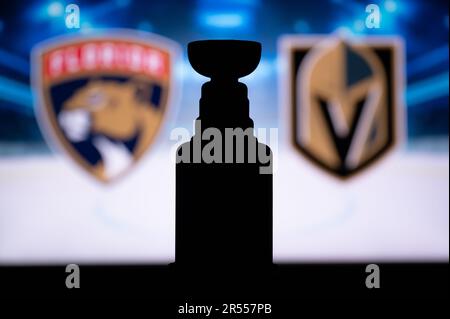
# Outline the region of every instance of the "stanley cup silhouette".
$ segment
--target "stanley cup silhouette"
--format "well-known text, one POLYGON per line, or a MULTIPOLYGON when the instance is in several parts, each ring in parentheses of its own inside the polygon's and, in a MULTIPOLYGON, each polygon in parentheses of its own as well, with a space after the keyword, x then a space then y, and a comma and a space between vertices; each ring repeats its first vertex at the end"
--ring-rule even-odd
POLYGON ((261 46, 258 42, 230 40, 209 40, 191 42, 188 46, 188 58, 195 71, 212 79, 202 85, 199 117, 197 118, 195 136, 177 150, 176 181, 176 265, 187 266, 228 267, 251 267, 272 265, 272 154, 268 146, 259 143, 253 133, 253 122, 249 115, 249 104, 246 85, 237 80, 251 73, 256 69, 261 57, 261 46), (209 128, 215 128, 221 135, 215 149, 205 149, 212 139, 209 128), (235 133, 244 131, 251 133, 233 137, 227 143, 226 134, 232 131, 235 133), (212 162, 202 157, 204 151, 213 152, 216 160, 212 162))

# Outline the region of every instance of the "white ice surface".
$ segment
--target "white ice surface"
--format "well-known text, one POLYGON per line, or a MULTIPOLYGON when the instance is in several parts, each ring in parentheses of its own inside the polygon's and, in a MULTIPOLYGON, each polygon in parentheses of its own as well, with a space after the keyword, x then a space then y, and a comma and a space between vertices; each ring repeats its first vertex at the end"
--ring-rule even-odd
MULTIPOLYGON (((313 166, 292 149, 284 149, 279 153, 274 186, 274 258, 276 262, 309 262, 420 261, 449 261, 449 155, 403 151, 392 154, 364 173, 347 182, 336 180, 313 166)), ((104 185, 94 181, 64 157, 56 155, 47 155, 19 157, 0 157, 0 264, 107 263, 168 263, 174 260, 175 230, 175 170, 168 150, 160 148, 154 150, 127 176, 111 185, 104 185)))

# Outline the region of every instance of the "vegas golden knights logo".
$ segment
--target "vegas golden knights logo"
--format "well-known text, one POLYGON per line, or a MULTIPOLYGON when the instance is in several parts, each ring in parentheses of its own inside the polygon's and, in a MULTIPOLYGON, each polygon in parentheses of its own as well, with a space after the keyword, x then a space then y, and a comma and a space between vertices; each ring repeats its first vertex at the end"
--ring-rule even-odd
POLYGON ((143 156, 157 136, 175 90, 175 82, 173 72, 174 61, 177 48, 172 42, 153 35, 122 30, 117 32, 94 35, 83 35, 58 38, 39 45, 33 50, 33 85, 38 98, 35 107, 43 134, 50 139, 50 143, 55 144, 90 175, 103 182, 109 182, 124 174, 143 156))
POLYGON ((285 84, 287 88, 289 114, 291 122, 291 138, 295 146, 304 156, 323 169, 341 178, 347 178, 367 167, 379 159, 396 144, 403 127, 402 105, 400 101, 402 76, 402 43, 396 38, 367 38, 357 41, 347 41, 339 37, 331 37, 323 39, 316 37, 287 37, 282 40, 282 49, 288 62, 287 80, 285 84))

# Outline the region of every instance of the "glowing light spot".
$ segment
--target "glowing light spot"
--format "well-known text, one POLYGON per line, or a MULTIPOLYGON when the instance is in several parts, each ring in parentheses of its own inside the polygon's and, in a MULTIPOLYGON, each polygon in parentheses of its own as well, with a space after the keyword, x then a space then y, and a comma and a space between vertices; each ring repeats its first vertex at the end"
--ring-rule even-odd
POLYGON ((391 12, 395 12, 397 9, 397 3, 393 0, 386 0, 384 4, 384 6, 386 10, 386 11, 391 12))
POLYGON ((62 16, 63 12, 64 12, 64 8, 61 2, 56 1, 51 3, 50 3, 47 8, 47 12, 50 17, 57 17, 62 16))
POLYGON ((203 16, 203 23, 208 26, 220 28, 232 28, 239 27, 245 24, 247 18, 243 14, 235 13, 208 13, 203 16))

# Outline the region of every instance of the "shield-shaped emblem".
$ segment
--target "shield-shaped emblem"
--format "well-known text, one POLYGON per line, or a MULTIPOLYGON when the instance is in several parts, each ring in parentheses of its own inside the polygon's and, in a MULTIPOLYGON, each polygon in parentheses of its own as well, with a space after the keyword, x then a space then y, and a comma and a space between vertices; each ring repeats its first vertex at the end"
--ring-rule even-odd
POLYGON ((376 162, 396 144, 402 134, 404 128, 403 107, 401 98, 403 90, 403 56, 402 43, 397 37, 365 37, 358 40, 351 40, 338 36, 323 37, 291 36, 282 39, 281 49, 287 63, 287 70, 283 84, 286 88, 287 104, 290 123, 290 130, 289 134, 294 145, 304 156, 321 168, 337 177, 347 178, 376 162))
POLYGON ((33 85, 36 97, 35 109, 40 126, 47 138, 93 177, 104 182, 112 181, 128 172, 150 147, 158 133, 177 89, 174 73, 174 66, 179 47, 170 40, 154 35, 142 32, 121 30, 119 31, 103 31, 97 34, 80 34, 76 36, 59 37, 37 45, 32 52, 33 78, 33 85))

